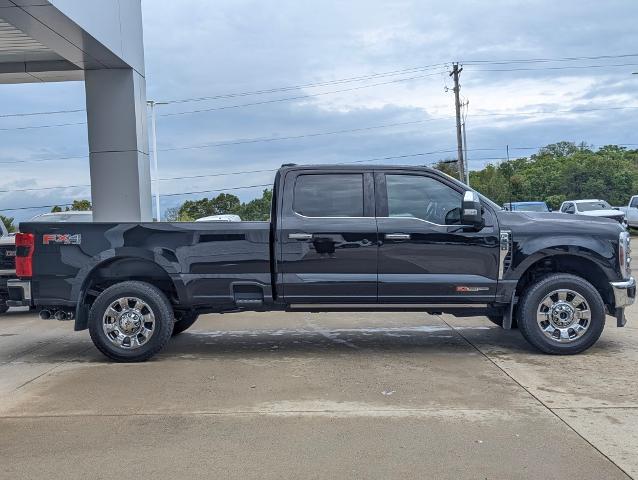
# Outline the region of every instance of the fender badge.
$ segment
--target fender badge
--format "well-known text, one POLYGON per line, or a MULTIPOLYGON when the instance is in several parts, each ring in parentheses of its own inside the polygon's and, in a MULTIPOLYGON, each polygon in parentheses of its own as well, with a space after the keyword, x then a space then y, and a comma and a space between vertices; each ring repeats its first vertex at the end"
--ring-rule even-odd
POLYGON ((456 292, 467 293, 467 292, 471 292, 488 291, 490 287, 477 287, 461 286, 457 286, 456 288, 456 292))
POLYGON ((43 234, 43 244, 46 245, 54 244, 61 245, 77 245, 81 244, 81 234, 70 235, 72 234, 43 234))

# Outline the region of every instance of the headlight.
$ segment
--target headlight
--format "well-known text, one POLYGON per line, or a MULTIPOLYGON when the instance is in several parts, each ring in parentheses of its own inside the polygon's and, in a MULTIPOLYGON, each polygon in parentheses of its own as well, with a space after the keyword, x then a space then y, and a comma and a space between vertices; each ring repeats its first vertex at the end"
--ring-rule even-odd
POLYGON ((630 278, 631 272, 631 261, 630 234, 627 232, 621 232, 619 236, 619 247, 618 256, 620 271, 624 280, 630 278))

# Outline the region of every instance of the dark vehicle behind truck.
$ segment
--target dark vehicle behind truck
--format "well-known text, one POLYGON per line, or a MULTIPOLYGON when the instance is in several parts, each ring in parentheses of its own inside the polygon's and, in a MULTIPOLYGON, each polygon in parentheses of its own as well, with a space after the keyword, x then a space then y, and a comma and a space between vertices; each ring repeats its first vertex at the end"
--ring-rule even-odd
POLYGON ((0 314, 4 314, 8 311, 9 307, 7 304, 8 296, 8 291, 7 282, 11 279, 15 278, 15 246, 13 236, 9 234, 3 222, 0 220, 0 314))
POLYGON ((143 361, 160 351, 171 336, 190 328, 200 313, 251 311, 419 311, 467 316, 483 315, 505 328, 519 327, 526 339, 544 353, 573 354, 589 348, 601 336, 607 314, 615 317, 619 327, 625 324, 624 309, 635 300, 635 282, 630 273, 629 235, 618 223, 605 219, 584 220, 549 213, 507 212, 459 182, 435 170, 422 167, 283 166, 275 177, 271 222, 205 223, 117 223, 67 224, 23 223, 17 239, 17 269, 20 279, 9 286, 11 299, 36 304, 43 318, 74 319, 76 331, 88 328, 96 347, 116 361, 143 361))

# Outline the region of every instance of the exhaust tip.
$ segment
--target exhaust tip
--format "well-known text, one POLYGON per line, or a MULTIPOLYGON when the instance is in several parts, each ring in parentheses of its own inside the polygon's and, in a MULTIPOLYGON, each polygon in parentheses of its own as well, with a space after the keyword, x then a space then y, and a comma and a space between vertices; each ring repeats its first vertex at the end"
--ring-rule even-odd
POLYGON ((41 310, 39 314, 40 319, 45 320, 47 320, 51 318, 51 312, 47 310, 41 310))
POLYGON ((60 321, 65 320, 66 320, 67 317, 65 312, 61 310, 59 310, 55 312, 55 319, 60 321))

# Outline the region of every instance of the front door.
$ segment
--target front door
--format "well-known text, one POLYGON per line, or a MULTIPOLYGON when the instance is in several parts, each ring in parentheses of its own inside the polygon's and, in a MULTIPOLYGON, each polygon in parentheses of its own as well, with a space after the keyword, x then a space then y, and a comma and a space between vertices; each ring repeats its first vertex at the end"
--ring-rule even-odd
POLYGON ((497 287, 499 254, 498 229, 494 213, 485 205, 485 227, 479 231, 460 225, 460 210, 463 194, 463 187, 440 176, 427 172, 391 171, 375 172, 377 196, 377 219, 380 245, 379 252, 379 303, 417 303, 426 304, 453 303, 485 303, 494 299, 497 287))
POLYGON ((322 170, 312 170, 288 171, 284 180, 284 195, 277 234, 281 250, 278 266, 278 284, 286 302, 292 304, 323 303, 375 303, 377 299, 377 229, 374 214, 374 182, 372 173, 344 169, 333 172, 322 170))

